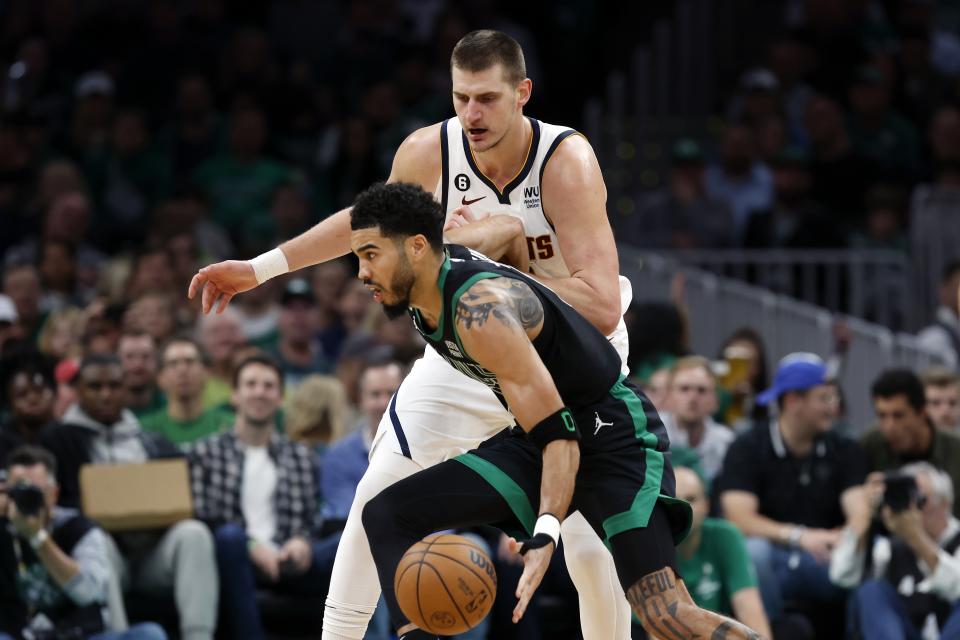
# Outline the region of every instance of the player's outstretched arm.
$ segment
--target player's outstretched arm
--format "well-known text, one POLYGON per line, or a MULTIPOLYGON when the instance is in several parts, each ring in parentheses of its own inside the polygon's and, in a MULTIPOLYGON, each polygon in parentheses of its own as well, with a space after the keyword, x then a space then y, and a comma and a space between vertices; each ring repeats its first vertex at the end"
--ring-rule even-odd
POLYGON ((349 252, 349 208, 341 210, 294 238, 284 243, 279 247, 252 260, 229 260, 202 267, 192 279, 188 291, 188 297, 192 299, 202 290, 202 313, 208 313, 216 306, 218 313, 223 311, 232 298, 239 293, 250 290, 275 276, 339 257, 349 252))
POLYGON ((578 432, 570 412, 566 409, 549 372, 531 342, 542 330, 544 314, 542 304, 527 284, 511 278, 497 278, 479 281, 462 294, 457 304, 455 323, 462 347, 471 358, 496 375, 500 388, 517 422, 543 450, 543 466, 541 482, 540 510, 534 537, 524 548, 524 570, 517 589, 518 602, 513 615, 514 623, 519 620, 543 577, 559 537, 559 525, 566 515, 573 495, 576 473, 579 466, 578 432))
POLYGON ((544 212, 553 225, 560 244, 560 252, 571 274, 569 278, 539 278, 607 336, 616 329, 621 316, 619 286, 619 262, 613 234, 606 213, 606 189, 601 171, 592 148, 583 136, 573 135, 563 141, 545 167, 541 192, 544 212))
MULTIPOLYGON (((301 234, 283 243, 279 247, 248 261, 230 260, 202 267, 192 279, 188 289, 188 296, 191 300, 202 291, 202 309, 205 314, 216 308, 218 313, 223 311, 235 295, 252 289, 270 278, 340 257, 350 251, 350 207, 335 213, 301 234)), ((397 150, 387 182, 408 182, 417 184, 429 192, 434 190, 440 175, 440 124, 435 124, 418 130, 409 135, 397 150)))

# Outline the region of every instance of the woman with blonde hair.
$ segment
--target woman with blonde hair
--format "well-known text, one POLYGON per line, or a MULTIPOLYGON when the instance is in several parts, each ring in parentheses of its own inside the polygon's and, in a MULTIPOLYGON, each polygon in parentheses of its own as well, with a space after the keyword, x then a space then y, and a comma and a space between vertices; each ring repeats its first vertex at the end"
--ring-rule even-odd
POLYGON ((346 393, 340 381, 335 376, 311 375, 306 378, 287 399, 285 410, 285 433, 293 440, 308 446, 319 455, 330 445, 345 435, 346 429, 347 400, 346 393))

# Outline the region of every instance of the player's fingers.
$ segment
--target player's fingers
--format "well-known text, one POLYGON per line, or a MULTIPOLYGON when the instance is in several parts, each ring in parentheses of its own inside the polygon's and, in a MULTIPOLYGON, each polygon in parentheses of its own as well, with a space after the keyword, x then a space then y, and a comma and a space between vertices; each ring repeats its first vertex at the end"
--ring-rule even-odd
POLYGON ((524 591, 529 580, 529 572, 526 566, 524 570, 518 581, 517 587, 515 593, 515 597, 522 598, 524 591))
POLYGON ((222 294, 220 298, 219 308, 218 306, 217 314, 221 314, 225 309, 230 301, 232 300, 233 294, 222 294))
POLYGON ((521 545, 515 538, 509 536, 508 541, 508 546, 509 550, 513 553, 518 553, 521 545))
POLYGON ((518 623, 521 619, 524 613, 525 613, 526 605, 522 600, 518 602, 513 612, 512 619, 514 624, 518 623))
POLYGON ((188 287, 188 298, 193 300, 198 290, 203 284, 207 280, 207 276, 201 271, 194 275, 188 287))
POLYGON ((202 309, 204 314, 208 314, 215 304, 220 294, 218 287, 212 282, 208 282, 203 286, 202 297, 202 309))
POLYGON ((446 222, 443 228, 443 231, 451 230, 452 229, 459 228, 461 225, 459 221, 455 216, 451 216, 446 222))
POLYGON ((461 216, 468 222, 475 222, 477 219, 476 215, 473 213, 469 206, 461 206, 456 212, 461 216))

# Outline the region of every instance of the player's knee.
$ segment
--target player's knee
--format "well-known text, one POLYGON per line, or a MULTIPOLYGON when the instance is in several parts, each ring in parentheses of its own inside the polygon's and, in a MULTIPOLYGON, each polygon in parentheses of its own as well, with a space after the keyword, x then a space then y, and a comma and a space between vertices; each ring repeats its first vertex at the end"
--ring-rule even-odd
POLYGON ((567 538, 564 548, 565 557, 568 568, 571 572, 585 572, 605 570, 611 561, 609 552, 594 534, 593 540, 580 536, 573 538, 567 538), (574 544, 570 543, 575 540, 574 544))

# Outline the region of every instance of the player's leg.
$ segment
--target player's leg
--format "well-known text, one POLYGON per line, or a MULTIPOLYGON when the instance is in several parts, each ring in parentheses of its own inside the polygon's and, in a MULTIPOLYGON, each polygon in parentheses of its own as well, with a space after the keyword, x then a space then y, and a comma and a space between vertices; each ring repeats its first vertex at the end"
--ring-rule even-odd
POLYGON ((670 526, 663 508, 659 503, 654 509, 647 527, 627 530, 611 538, 613 553, 627 598, 647 633, 662 640, 686 640, 694 638, 705 638, 735 640, 759 640, 761 636, 744 625, 731 619, 698 607, 691 599, 677 572, 675 554, 670 526))
POLYGON ((325 609, 322 640, 359 640, 363 638, 380 595, 379 580, 361 520, 362 511, 367 502, 391 484, 439 461, 473 448, 511 423, 513 419, 487 387, 455 370, 428 347, 423 358, 417 360, 405 379, 379 426, 368 469, 358 487, 338 550, 325 609))
POLYGON ((507 437, 497 439, 496 443, 455 459, 438 464, 390 486, 369 502, 363 511, 363 522, 380 580, 380 584, 395 628, 402 631, 411 625, 399 608, 393 587, 395 570, 404 553, 415 543, 427 535, 441 530, 463 528, 481 524, 514 523, 532 533, 536 510, 540 475, 539 452, 532 450, 525 438, 507 437), (506 497, 493 487, 499 484, 506 497))
POLYGON ((419 471, 421 467, 408 458, 396 453, 384 442, 373 451, 369 466, 359 484, 336 555, 324 612, 322 640, 361 640, 364 636, 380 596, 380 585, 370 548, 361 520, 362 510, 369 500, 394 483, 419 471))
POLYGON ((611 554, 597 534, 580 512, 574 512, 565 519, 561 527, 561 538, 563 542, 566 565, 578 594, 582 633, 584 640, 631 640, 631 609, 624 595, 611 554))
POLYGON ((686 534, 691 520, 690 506, 675 498, 675 480, 667 451, 668 441, 658 414, 643 393, 622 379, 613 386, 608 397, 578 413, 577 420, 582 425, 595 418, 599 426, 595 430, 583 429, 581 464, 574 504, 597 530, 603 531, 610 545, 619 580, 630 604, 648 634, 661 640, 684 640, 689 638, 734 639, 758 639, 758 635, 744 625, 697 607, 689 598, 679 579, 675 546, 686 534))

